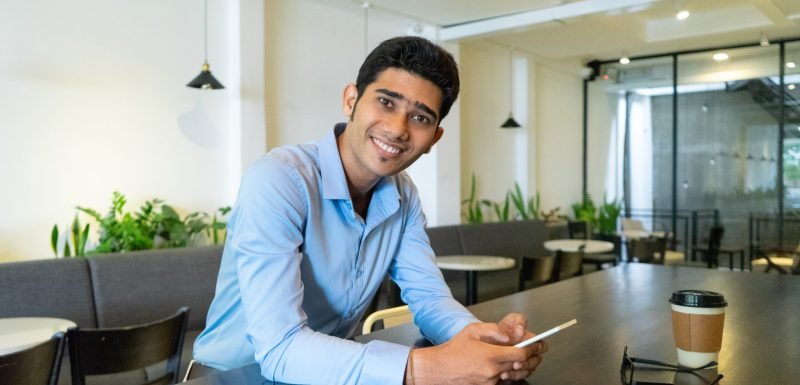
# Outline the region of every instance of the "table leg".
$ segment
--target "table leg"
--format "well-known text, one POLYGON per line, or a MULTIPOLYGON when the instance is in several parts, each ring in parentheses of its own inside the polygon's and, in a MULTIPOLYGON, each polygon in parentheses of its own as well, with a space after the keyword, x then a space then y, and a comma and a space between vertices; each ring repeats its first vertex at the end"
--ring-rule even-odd
POLYGON ((466 306, 468 306, 477 303, 477 271, 467 271, 466 274, 467 285, 466 302, 466 306))

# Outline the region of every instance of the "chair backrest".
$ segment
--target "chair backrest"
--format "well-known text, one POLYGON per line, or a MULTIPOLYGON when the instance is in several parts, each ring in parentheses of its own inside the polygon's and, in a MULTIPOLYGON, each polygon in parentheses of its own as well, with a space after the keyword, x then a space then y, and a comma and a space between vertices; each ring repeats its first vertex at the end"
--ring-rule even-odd
MULTIPOLYGON (((659 241, 655 238, 642 238, 640 239, 633 239, 629 241, 628 259, 629 263, 634 256, 639 262, 650 263, 658 262, 659 263, 663 263, 663 256, 657 260, 655 258, 655 254, 660 251, 659 248, 659 241)), ((666 242, 665 237, 663 242, 666 242)), ((665 245, 663 249, 666 249, 665 245)))
POLYGON ((588 223, 584 221, 568 221, 568 227, 569 235, 571 239, 590 239, 590 227, 588 223))
POLYGON ((116 373, 143 368, 167 360, 167 371, 162 377, 152 380, 147 384, 175 384, 178 380, 180 359, 189 310, 187 307, 181 307, 176 314, 161 320, 141 325, 113 328, 91 329, 69 328, 68 333, 68 341, 73 385, 85 385, 85 376, 116 373))
POLYGON ((362 329, 362 334, 368 334, 371 332, 374 325, 377 321, 382 320, 383 322, 383 328, 388 328, 410 322, 413 320, 413 316, 409 309, 408 305, 400 306, 377 311, 369 315, 365 320, 362 329))
POLYGON ((622 221, 622 230, 633 230, 646 231, 643 224, 640 220, 638 220, 627 218, 623 218, 622 221))
POLYGON ((562 279, 583 275, 583 256, 584 258, 583 246, 581 250, 577 252, 569 252, 557 251, 555 265, 553 272, 552 282, 558 281, 562 279))
POLYGON ((553 273, 555 266, 555 258, 551 256, 542 256, 540 257, 523 257, 519 265, 518 280, 518 291, 524 291, 527 287, 527 282, 532 282, 532 286, 535 287, 552 282, 553 273))
POLYGON ((59 331, 48 341, 23 350, 0 356, 0 385, 57 385, 61 362, 63 355, 64 333, 59 331))
POLYGON ((709 250, 714 251, 719 251, 721 245, 721 241, 724 235, 724 226, 713 226, 710 230, 709 241, 708 246, 709 250))

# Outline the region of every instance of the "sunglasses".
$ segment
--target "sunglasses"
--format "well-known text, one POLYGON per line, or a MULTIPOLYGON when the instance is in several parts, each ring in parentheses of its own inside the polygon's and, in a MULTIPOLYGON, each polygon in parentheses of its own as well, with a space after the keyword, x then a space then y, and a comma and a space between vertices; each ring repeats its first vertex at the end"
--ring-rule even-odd
MULTIPOLYGON (((627 355, 627 345, 624 350, 622 365, 620 371, 622 385, 666 385, 670 383, 634 381, 634 373, 636 364, 645 365, 650 369, 656 369, 690 373, 702 378, 696 371, 698 371, 714 367, 718 365, 717 361, 712 361, 705 365, 698 367, 687 367, 654 360, 634 357, 627 355)), ((706 385, 713 385, 718 384, 723 377, 720 373, 714 380, 706 385)))

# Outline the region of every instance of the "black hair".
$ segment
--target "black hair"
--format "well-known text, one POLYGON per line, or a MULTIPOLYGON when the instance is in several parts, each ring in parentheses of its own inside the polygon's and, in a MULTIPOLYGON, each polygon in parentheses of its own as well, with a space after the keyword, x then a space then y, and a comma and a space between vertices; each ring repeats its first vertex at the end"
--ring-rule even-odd
POLYGON ((435 84, 442 91, 442 102, 439 114, 439 122, 448 114, 459 93, 460 85, 457 65, 452 55, 448 52, 434 43, 424 38, 412 36, 404 36, 389 39, 383 42, 369 54, 360 68, 357 76, 356 85, 359 100, 368 85, 374 82, 381 73, 388 68, 398 68, 415 74, 435 84))

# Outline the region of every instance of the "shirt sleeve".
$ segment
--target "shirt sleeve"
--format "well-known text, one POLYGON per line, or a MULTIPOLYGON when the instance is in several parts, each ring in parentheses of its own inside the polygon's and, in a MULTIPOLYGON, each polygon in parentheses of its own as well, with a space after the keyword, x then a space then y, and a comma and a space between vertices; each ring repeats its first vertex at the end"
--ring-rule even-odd
POLYGON ((273 381, 303 384, 402 384, 409 348, 404 346, 381 341, 363 344, 312 331, 307 325, 307 317, 302 308, 304 290, 300 268, 303 255, 300 251, 303 240, 303 226, 307 213, 306 194, 297 172, 278 160, 267 157, 250 169, 244 176, 234 214, 235 224, 225 246, 234 248, 242 306, 246 320, 247 338, 253 346, 256 362, 260 364, 262 376, 273 381))
POLYGON ((435 261, 435 257, 425 230, 426 220, 415 188, 411 185, 412 192, 408 198, 409 206, 404 232, 399 249, 390 269, 391 276, 401 289, 401 296, 414 315, 414 321, 426 338, 435 344, 440 344, 447 341, 469 324, 480 321, 463 306, 454 299, 435 261))

